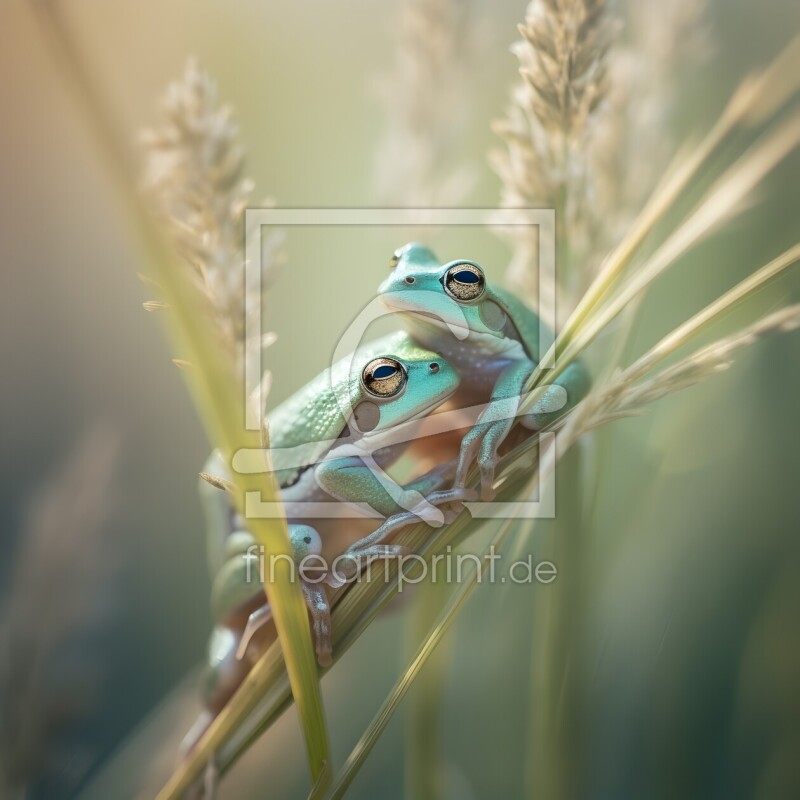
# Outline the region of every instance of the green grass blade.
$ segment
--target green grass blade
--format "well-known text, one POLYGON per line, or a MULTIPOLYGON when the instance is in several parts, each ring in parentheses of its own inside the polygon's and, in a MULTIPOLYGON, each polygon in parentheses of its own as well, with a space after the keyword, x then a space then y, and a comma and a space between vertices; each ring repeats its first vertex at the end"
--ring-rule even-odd
MULTIPOLYGON (((261 432, 245 430, 243 392, 219 344, 211 334, 198 292, 185 277, 183 268, 175 264, 176 256, 164 242, 154 222, 139 201, 125 148, 120 143, 103 102, 98 97, 82 61, 80 52, 54 5, 41 0, 34 4, 42 31, 89 117, 120 193, 137 225, 143 246, 143 259, 150 265, 170 308, 167 318, 176 349, 192 366, 184 371, 202 421, 211 442, 229 459, 239 448, 263 447, 261 432)), ((327 773, 328 741, 314 651, 305 603, 299 583, 291 579, 288 559, 276 559, 275 581, 265 587, 274 617, 293 694, 299 712, 307 750, 311 780, 316 783, 327 773)), ((285 518, 249 520, 251 531, 268 554, 292 556, 285 518)), ((233 474, 236 487, 235 501, 243 513, 246 493, 257 492, 268 503, 279 498, 270 476, 233 474)), ((203 765, 198 758, 192 758, 178 770, 159 796, 162 800, 179 796, 178 786, 186 787, 191 775, 198 774, 203 765)), ((259 684, 255 679, 241 695, 242 700, 255 698, 259 684)), ((214 752, 206 744, 201 752, 214 752)))
POLYGON ((629 367, 625 372, 627 380, 636 380, 650 371, 658 364, 728 313, 739 304, 752 298, 754 294, 781 276, 787 270, 800 261, 800 242, 788 249, 747 277, 731 289, 713 301, 688 320, 675 328, 629 367))

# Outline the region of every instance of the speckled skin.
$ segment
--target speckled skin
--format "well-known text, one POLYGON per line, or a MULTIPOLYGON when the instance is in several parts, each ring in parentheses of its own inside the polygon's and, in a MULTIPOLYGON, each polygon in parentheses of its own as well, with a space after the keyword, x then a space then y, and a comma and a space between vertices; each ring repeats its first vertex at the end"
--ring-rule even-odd
MULTIPOLYGON (((377 450, 367 445, 364 451, 382 468, 387 468, 401 455, 406 443, 380 447, 380 435, 396 425, 420 419, 451 396, 459 386, 459 374, 436 353, 422 348, 401 332, 371 343, 319 375, 269 414, 270 445, 282 499, 285 503, 339 500, 367 504, 388 519, 348 550, 355 555, 368 555, 404 525, 419 519, 399 506, 359 457, 351 453, 353 442, 376 441, 377 450), (362 386, 361 373, 369 362, 382 355, 402 363, 407 377, 403 390, 395 396, 377 399, 362 386), (364 408, 370 403, 373 426, 365 439, 349 415, 364 408), (288 463, 287 448, 299 448, 308 467, 300 468, 288 463)), ((212 609, 219 626, 235 633, 226 649, 218 646, 209 653, 213 673, 209 691, 213 697, 221 683, 229 694, 232 675, 243 672, 234 655, 249 618, 263 614, 263 591, 257 579, 259 564, 247 561, 247 554, 259 551, 243 520, 233 510, 225 493, 201 480, 200 492, 207 518, 210 566, 215 577, 212 589, 212 609)), ((319 584, 303 584, 315 630, 318 658, 324 664, 330 661, 330 623, 324 588, 319 584)), ((406 493, 418 492, 435 504, 454 501, 459 493, 437 491, 454 478, 454 464, 442 465, 402 488, 406 493)), ((296 561, 322 548, 315 526, 321 521, 294 516, 289 519, 289 531, 296 561)), ((230 478, 229 470, 216 452, 209 459, 204 470, 217 477, 230 478)), ((218 629, 212 642, 222 641, 218 629)), ((339 521, 351 525, 352 519, 339 521)))
MULTIPOLYGON (((473 300, 460 301, 445 290, 446 275, 457 265, 468 265, 483 273, 477 264, 461 259, 443 265, 431 250, 421 244, 410 243, 395 253, 392 272, 379 288, 380 299, 389 309, 399 312, 404 326, 415 341, 441 354, 460 372, 462 384, 459 400, 468 403, 488 403, 493 412, 501 409, 508 418, 487 422, 478 421, 462 442, 455 486, 463 488, 469 467, 476 458, 481 469, 482 497, 487 500, 494 496, 493 483, 498 448, 512 427, 522 388, 541 357, 539 344, 540 322, 538 316, 510 293, 484 280, 482 294, 473 300), (455 336, 454 329, 465 338, 455 336)), ((554 385, 566 390, 566 403, 560 388, 548 391, 520 421, 526 427, 537 430, 567 412, 585 395, 591 382, 583 363, 576 362, 566 369, 554 385)))

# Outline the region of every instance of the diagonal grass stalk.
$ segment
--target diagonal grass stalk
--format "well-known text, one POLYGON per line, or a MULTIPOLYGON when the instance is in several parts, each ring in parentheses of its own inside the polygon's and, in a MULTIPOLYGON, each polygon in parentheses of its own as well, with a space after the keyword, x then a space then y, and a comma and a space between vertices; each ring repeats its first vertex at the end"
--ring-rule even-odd
POLYGON ((653 367, 675 352, 693 338, 716 322, 724 315, 781 276, 792 266, 800 262, 800 242, 784 252, 739 283, 668 334, 623 372, 627 381, 637 380, 652 370, 653 367))
MULTIPOLYGON (((610 322, 685 252, 729 216, 735 208, 776 165, 800 143, 800 115, 795 115, 769 135, 720 178, 708 192, 692 214, 645 263, 614 297, 587 320, 579 333, 564 350, 563 358, 567 364, 579 355, 610 322)), ((548 379, 555 378, 564 367, 557 365, 548 379)))
MULTIPOLYGON (((451 663, 453 639, 441 644, 422 670, 406 705, 404 759, 404 796, 409 800, 440 800, 444 792, 441 765, 443 758, 441 744, 442 728, 443 692, 451 663)), ((419 642, 423 640, 443 609, 450 593, 443 564, 431 565, 431 578, 417 587, 412 607, 406 615, 406 650, 409 657, 413 656, 419 642)))
MULTIPOLYGON (((751 148, 739 162, 727 170, 702 199, 693 212, 657 250, 606 305, 601 305, 608 292, 598 290, 598 301, 590 310, 583 312, 580 324, 570 336, 568 328, 573 329, 569 319, 564 330, 530 377, 528 384, 533 388, 554 381, 607 326, 619 314, 661 274, 692 246, 733 213, 736 207, 785 156, 800 144, 800 115, 794 115, 751 148), (559 361, 549 369, 542 368, 541 364, 557 355, 559 361)), ((587 296, 604 281, 601 274, 588 290, 587 296)), ((530 402, 522 402, 520 409, 523 413, 529 407, 530 402)))
POLYGON ((499 552, 515 520, 507 518, 482 554, 481 568, 475 567, 469 580, 461 584, 453 593, 444 610, 401 677, 390 692, 380 709, 358 742, 335 780, 333 788, 327 796, 327 800, 338 800, 342 798, 396 711, 400 703, 430 658, 480 581, 490 562, 487 557, 492 547, 499 552))
POLYGON ((738 129, 758 124, 767 119, 800 90, 800 37, 797 37, 767 69, 744 82, 734 94, 716 124, 696 148, 683 160, 670 170, 661 185, 657 187, 629 232, 604 262, 598 274, 568 319, 556 340, 527 382, 524 391, 528 392, 545 382, 552 382, 570 362, 559 358, 612 290, 649 235, 671 210, 704 168, 738 129))
MULTIPOLYGON (((180 268, 175 267, 176 256, 164 242, 156 226, 137 198, 124 147, 120 145, 103 103, 96 95, 80 55, 54 4, 45 0, 38 0, 34 5, 42 31, 47 37, 63 71, 69 78, 92 123, 120 192, 137 224, 147 262, 152 268, 170 311, 167 318, 177 350, 185 356, 192 368, 184 370, 202 421, 211 442, 228 458, 241 447, 262 447, 261 432, 245 430, 243 422, 244 403, 236 377, 228 367, 231 362, 220 349, 219 343, 206 327, 201 299, 180 268)), ((250 520, 252 533, 269 554, 286 555, 287 559, 277 559, 286 567, 276 571, 274 583, 268 583, 265 588, 275 619, 291 687, 297 706, 305 739, 312 782, 318 782, 329 761, 328 740, 307 611, 299 584, 293 581, 288 567, 291 550, 285 518, 250 520)), ((278 500, 278 492, 272 480, 265 480, 263 475, 235 475, 237 492, 234 498, 243 514, 247 492, 260 492, 263 500, 278 500)), ((159 797, 177 796, 165 790, 159 797)), ((182 783, 179 770, 174 782, 182 783)))

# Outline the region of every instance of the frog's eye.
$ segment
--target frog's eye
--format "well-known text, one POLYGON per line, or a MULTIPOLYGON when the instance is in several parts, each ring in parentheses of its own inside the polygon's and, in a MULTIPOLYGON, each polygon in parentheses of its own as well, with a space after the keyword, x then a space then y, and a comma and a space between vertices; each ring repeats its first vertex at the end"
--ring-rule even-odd
POLYGON ((398 361, 388 358, 378 358, 371 361, 364 369, 362 375, 362 384, 368 393, 379 398, 387 398, 396 395, 404 388, 407 378, 404 368, 398 361))
POLYGON ((485 278, 481 269, 473 264, 465 263, 459 263, 449 268, 443 277, 443 285, 448 294, 459 302, 470 302, 478 299, 485 292, 485 278))
POLYGON ((311 554, 319 554, 322 550, 322 544, 321 539, 317 531, 309 526, 305 525, 292 525, 290 528, 290 539, 295 560, 300 561, 305 557, 311 554))

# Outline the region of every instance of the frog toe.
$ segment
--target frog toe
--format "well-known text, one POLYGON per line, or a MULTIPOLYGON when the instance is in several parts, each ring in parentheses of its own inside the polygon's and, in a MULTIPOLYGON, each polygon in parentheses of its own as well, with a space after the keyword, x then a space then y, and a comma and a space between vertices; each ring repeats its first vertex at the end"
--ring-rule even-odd
POLYGON ((476 457, 479 448, 486 432, 485 426, 476 426, 469 431, 463 438, 460 450, 454 485, 455 488, 463 489, 466 485, 469 470, 476 457))
POLYGON ((314 619, 315 648, 318 662, 322 667, 329 667, 332 663, 332 648, 330 622, 329 613, 322 619, 314 619))
POLYGON ((481 464, 481 480, 480 499, 485 502, 491 501, 495 498, 496 494, 494 487, 495 463, 493 462, 487 464, 481 464))
POLYGON ((272 619, 271 609, 268 604, 264 604, 249 616, 237 648, 236 655, 237 660, 241 660, 244 658, 247 648, 257 631, 272 619))
POLYGON ((478 464, 480 469, 481 483, 481 500, 488 501, 493 500, 496 494, 494 488, 494 484, 495 474, 499 458, 497 450, 500 442, 493 438, 487 437, 482 443, 481 452, 478 458, 478 464))

